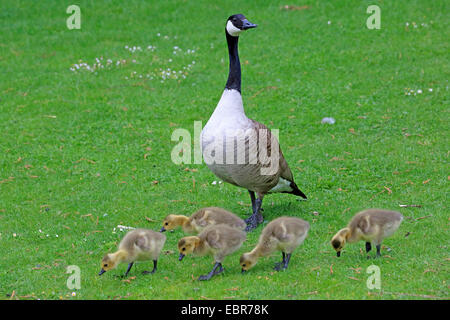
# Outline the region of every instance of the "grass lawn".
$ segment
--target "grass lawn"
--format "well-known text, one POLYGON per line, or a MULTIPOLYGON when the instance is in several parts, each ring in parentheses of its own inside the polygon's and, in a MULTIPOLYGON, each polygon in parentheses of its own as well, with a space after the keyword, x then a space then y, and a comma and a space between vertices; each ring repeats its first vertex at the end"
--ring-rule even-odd
POLYGON ((444 0, 414 1, 259 1, 255 3, 230 1, 220 4, 210 1, 80 1, 82 30, 69 30, 66 25, 68 1, 1 1, 0 14, 0 299, 337 299, 449 299, 449 129, 449 2, 444 0), (286 194, 268 195, 262 203, 266 221, 284 215, 301 217, 311 224, 309 236, 293 254, 288 271, 273 273, 273 264, 282 258, 280 252, 263 259, 248 274, 240 274, 239 255, 254 247, 263 226, 250 233, 241 249, 224 260, 225 273, 205 283, 193 280, 212 269, 213 258, 189 256, 179 263, 176 244, 183 231, 167 232, 167 241, 155 275, 141 275, 140 271, 151 269, 152 263, 138 264, 123 281, 115 276, 125 273, 126 265, 98 277, 102 255, 115 249, 123 234, 117 225, 160 229, 162 219, 169 213, 188 214, 206 206, 221 206, 245 218, 251 213, 248 191, 221 183, 204 164, 173 164, 171 133, 179 127, 194 133, 194 120, 205 124, 220 99, 228 73, 228 57, 224 32, 225 20, 233 13, 243 13, 259 27, 242 35, 239 43, 243 77, 242 93, 247 116, 280 131, 280 143, 300 189, 309 196, 306 202, 286 194), (396 234, 383 243, 382 258, 366 260, 363 242, 347 246, 339 259, 328 241, 358 211, 372 207, 399 210, 406 217, 396 234), (381 30, 368 30, 366 7, 375 4, 381 8, 381 30), (381 270, 381 289, 368 289, 366 268, 375 263, 381 270), (81 271, 81 290, 66 287, 68 265, 77 265, 81 271), (321 124, 323 117, 334 117, 336 124, 321 124))

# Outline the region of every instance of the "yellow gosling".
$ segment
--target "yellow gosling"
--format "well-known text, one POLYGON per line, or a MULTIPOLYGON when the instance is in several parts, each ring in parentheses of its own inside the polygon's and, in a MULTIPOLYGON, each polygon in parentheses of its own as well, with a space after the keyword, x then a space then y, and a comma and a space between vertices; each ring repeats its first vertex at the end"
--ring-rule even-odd
POLYGON ((162 232, 174 229, 178 227, 182 228, 184 232, 192 234, 198 234, 208 226, 211 225, 225 224, 231 227, 244 230, 246 226, 246 222, 231 212, 219 207, 207 207, 199 210, 189 217, 181 215, 170 214, 164 219, 162 227, 160 231, 162 232))
POLYGON ((246 238, 246 234, 244 231, 222 224, 218 225, 212 225, 207 227, 197 236, 190 236, 180 239, 178 243, 179 257, 180 262, 186 255, 192 254, 198 256, 211 255, 214 257, 215 263, 214 267, 207 275, 203 275, 198 278, 198 280, 207 280, 223 271, 222 262, 224 258, 239 249, 246 238))
POLYGON ((274 268, 277 272, 281 269, 287 269, 292 253, 305 239, 310 227, 309 223, 299 218, 291 217, 281 217, 272 221, 263 229, 257 245, 252 251, 245 253, 240 257, 240 263, 243 273, 254 267, 260 257, 266 256, 277 250, 282 251, 282 262, 276 263, 274 268))
POLYGON ((157 269, 157 261, 166 239, 166 235, 147 229, 135 229, 128 232, 121 241, 116 252, 107 254, 103 257, 101 264, 101 270, 98 275, 101 275, 107 271, 114 269, 121 263, 128 263, 128 268, 124 276, 127 276, 135 261, 144 261, 153 260, 154 266, 153 271, 144 271, 143 274, 153 274, 157 269))
POLYGON ((379 209, 367 209, 356 214, 352 219, 346 228, 339 230, 331 240, 331 244, 337 253, 337 257, 340 257, 341 252, 346 243, 353 243, 361 240, 366 241, 366 253, 370 252, 372 241, 376 246, 377 252, 375 257, 380 257, 381 244, 384 238, 391 236, 399 227, 404 217, 399 212, 379 209))

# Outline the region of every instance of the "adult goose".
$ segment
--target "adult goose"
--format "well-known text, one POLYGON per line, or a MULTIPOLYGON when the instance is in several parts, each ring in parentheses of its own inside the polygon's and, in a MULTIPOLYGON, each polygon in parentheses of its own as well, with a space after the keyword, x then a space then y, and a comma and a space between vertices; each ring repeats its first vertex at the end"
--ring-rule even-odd
POLYGON ((225 31, 229 55, 229 74, 225 89, 217 106, 201 133, 201 143, 203 157, 207 165, 214 174, 224 181, 239 187, 249 190, 253 213, 246 221, 247 225, 246 231, 250 231, 263 221, 261 207, 264 196, 269 193, 289 193, 307 199, 305 195, 294 182, 292 173, 283 155, 276 138, 266 126, 247 117, 244 110, 241 93, 241 70, 238 52, 238 43, 240 32, 258 26, 248 21, 243 14, 237 14, 229 17, 227 21, 225 31))

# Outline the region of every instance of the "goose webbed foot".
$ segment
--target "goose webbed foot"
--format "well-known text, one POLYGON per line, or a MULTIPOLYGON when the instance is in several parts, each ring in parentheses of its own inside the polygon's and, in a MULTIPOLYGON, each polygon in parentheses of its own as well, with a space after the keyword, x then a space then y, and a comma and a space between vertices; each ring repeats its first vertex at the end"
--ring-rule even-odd
POLYGON ((282 267, 283 265, 284 267, 284 262, 279 262, 275 264, 274 269, 276 271, 280 271, 282 267))
POLYGON ((152 274, 156 272, 157 268, 157 260, 154 260, 153 263, 154 263, 154 267, 152 271, 143 271, 142 274, 144 275, 148 274, 152 274))
POLYGON ((247 225, 245 231, 248 232, 254 230, 262 221, 262 215, 259 214, 260 217, 258 217, 258 214, 253 214, 247 219, 245 219, 245 221, 247 225))
POLYGON ((223 268, 221 264, 221 263, 216 262, 216 263, 213 268, 208 274, 199 276, 198 280, 201 281, 207 280, 211 279, 214 275, 217 275, 223 272, 224 269, 223 268))
POLYGON ((291 254, 285 254, 283 251, 282 254, 283 258, 281 262, 275 264, 274 269, 276 271, 280 271, 282 269, 284 270, 288 268, 288 265, 290 260, 291 254))

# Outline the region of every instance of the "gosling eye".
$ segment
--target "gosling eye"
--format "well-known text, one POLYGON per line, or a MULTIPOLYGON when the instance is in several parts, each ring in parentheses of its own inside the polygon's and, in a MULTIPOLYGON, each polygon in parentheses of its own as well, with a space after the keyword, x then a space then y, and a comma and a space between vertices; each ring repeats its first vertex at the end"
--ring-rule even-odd
POLYGON ((165 224, 167 227, 168 223, 168 222, 166 222, 165 224))
POLYGON ((105 264, 102 266, 107 267, 108 267, 108 264, 105 264))
POLYGON ((244 267, 246 267, 246 264, 241 265, 244 267))
POLYGON ((187 248, 182 248, 182 251, 185 251, 186 249, 187 248))

